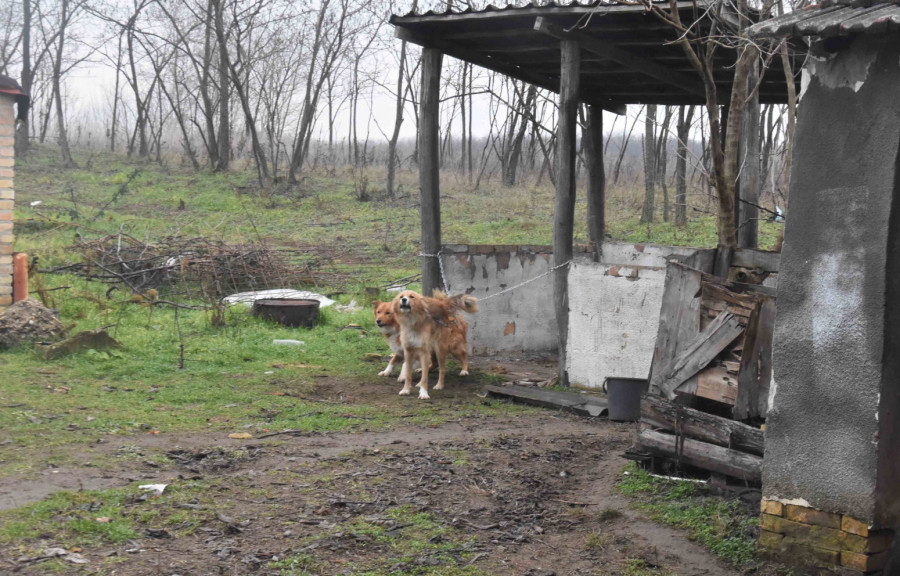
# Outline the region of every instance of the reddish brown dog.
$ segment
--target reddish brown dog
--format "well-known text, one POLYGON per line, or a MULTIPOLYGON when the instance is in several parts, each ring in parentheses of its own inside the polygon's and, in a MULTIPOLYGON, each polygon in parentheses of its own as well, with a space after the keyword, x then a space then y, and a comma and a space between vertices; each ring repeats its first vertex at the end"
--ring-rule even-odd
MULTIPOLYGON (((468 365, 467 322, 456 313, 460 310, 471 313, 478 312, 477 299, 466 295, 451 297, 436 291, 434 297, 426 297, 408 290, 399 294, 391 304, 392 315, 400 327, 400 340, 405 360, 401 377, 404 386, 399 395, 409 395, 411 391, 412 371, 412 361, 417 359, 422 367, 429 366, 432 352, 436 357, 439 368, 439 375, 435 390, 441 390, 444 386, 447 358, 450 354, 462 363, 461 377, 468 375, 468 365)), ((419 399, 428 399, 428 370, 424 368, 419 385, 419 399)))

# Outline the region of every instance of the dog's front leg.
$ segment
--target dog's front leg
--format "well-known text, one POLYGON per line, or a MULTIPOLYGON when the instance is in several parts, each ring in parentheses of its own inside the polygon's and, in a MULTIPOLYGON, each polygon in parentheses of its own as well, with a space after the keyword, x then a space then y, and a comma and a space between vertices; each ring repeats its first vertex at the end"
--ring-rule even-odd
POLYGON ((411 391, 412 374, 411 373, 412 357, 412 352, 410 349, 404 348, 404 360, 401 371, 401 381, 404 385, 398 395, 409 395, 411 391))
POLYGON ((424 350, 420 355, 420 365, 423 367, 422 374, 419 384, 419 399, 430 399, 428 392, 428 369, 424 368, 429 366, 430 356, 430 351, 424 350))
MULTIPOLYGON (((388 377, 393 373, 393 369, 397 361, 397 354, 392 354, 392 355, 387 366, 383 371, 379 372, 379 376, 383 376, 388 377)), ((402 375, 402 369, 401 371, 401 377, 402 375)))

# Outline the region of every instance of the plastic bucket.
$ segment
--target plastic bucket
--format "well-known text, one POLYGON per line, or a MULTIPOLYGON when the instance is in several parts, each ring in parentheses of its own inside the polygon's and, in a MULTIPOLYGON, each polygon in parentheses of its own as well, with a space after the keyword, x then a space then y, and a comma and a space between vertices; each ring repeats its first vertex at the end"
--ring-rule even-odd
POLYGON ((648 390, 649 384, 647 379, 623 378, 616 378, 612 377, 606 379, 605 385, 608 398, 608 416, 611 421, 632 422, 640 419, 640 405, 641 395, 648 390))

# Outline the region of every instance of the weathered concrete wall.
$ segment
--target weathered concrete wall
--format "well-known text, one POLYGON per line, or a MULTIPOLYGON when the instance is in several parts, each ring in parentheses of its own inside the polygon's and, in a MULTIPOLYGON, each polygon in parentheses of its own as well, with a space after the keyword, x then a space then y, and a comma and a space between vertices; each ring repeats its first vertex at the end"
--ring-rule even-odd
POLYGON ((580 261, 571 268, 569 280, 569 298, 570 302, 568 372, 571 381, 581 386, 600 387, 607 377, 648 378, 658 329, 660 308, 665 284, 666 262, 673 257, 682 258, 694 254, 696 249, 645 245, 617 244, 608 243, 604 245, 602 262, 580 261))
POLYGON ((12 275, 13 271, 13 214, 14 192, 13 184, 14 168, 14 98, 8 94, 0 93, 0 312, 12 303, 13 291, 12 275))
MULTIPOLYGON (((602 263, 595 263, 584 249, 576 251, 576 261, 569 271, 570 301, 568 372, 572 382, 585 386, 600 386, 608 376, 645 378, 648 374, 655 342, 667 260, 673 257, 685 257, 695 253, 696 249, 611 243, 604 243, 602 263)), ((470 317, 470 341, 476 353, 504 351, 554 351, 557 344, 557 331, 552 298, 552 274, 481 303, 480 312, 470 317)), ((454 246, 445 246, 444 267, 452 293, 464 292, 483 298, 546 273, 551 268, 552 248, 543 246, 454 246)))
POLYGON ((877 41, 860 36, 848 48, 828 55, 819 43, 813 47, 799 111, 794 153, 790 211, 782 255, 774 349, 775 390, 767 421, 763 490, 765 498, 798 503, 834 513, 846 514, 891 529, 900 519, 900 480, 897 406, 900 389, 897 342, 900 271, 898 174, 900 170, 900 45, 894 40, 877 41))
MULTIPOLYGON (((501 351, 555 351, 557 344, 557 325, 554 312, 552 294, 553 290, 552 275, 549 274, 513 291, 490 299, 481 304, 479 313, 469 316, 469 339, 473 353, 491 353, 501 351)), ((481 299, 546 273, 552 267, 552 248, 547 246, 488 245, 484 246, 451 245, 444 247, 443 267, 451 293, 467 293, 481 299)), ((587 255, 583 250, 577 253, 583 257, 587 255)))

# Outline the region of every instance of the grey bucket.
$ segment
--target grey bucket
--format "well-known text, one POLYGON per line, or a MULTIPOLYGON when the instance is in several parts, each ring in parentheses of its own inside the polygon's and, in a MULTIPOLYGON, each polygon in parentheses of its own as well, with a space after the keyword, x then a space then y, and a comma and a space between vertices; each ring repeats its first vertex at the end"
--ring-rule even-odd
POLYGON ((640 396, 648 390, 649 382, 645 379, 611 377, 606 379, 605 383, 608 399, 608 416, 611 421, 633 422, 640 419, 640 396))

